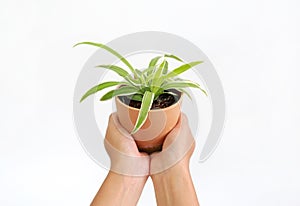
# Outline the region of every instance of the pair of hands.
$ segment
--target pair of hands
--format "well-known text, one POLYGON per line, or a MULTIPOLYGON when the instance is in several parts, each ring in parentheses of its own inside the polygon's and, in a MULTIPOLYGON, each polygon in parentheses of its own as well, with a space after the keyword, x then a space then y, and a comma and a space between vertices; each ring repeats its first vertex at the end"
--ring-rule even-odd
POLYGON ((188 120, 185 114, 181 114, 177 124, 167 136, 163 145, 161 152, 157 152, 150 155, 146 153, 140 153, 133 138, 120 124, 116 112, 110 115, 106 136, 104 141, 106 150, 110 157, 111 161, 111 171, 119 174, 133 176, 143 176, 159 174, 165 171, 176 165, 179 165, 184 167, 188 167, 190 158, 194 150, 195 142, 190 130, 188 123, 188 120))
POLYGON ((156 201, 158 206, 180 206, 184 205, 195 206, 199 205, 195 190, 189 170, 189 161, 195 147, 195 143, 189 127, 186 115, 182 114, 177 124, 167 136, 164 142, 161 152, 153 153, 149 155, 146 153, 140 153, 133 138, 119 123, 117 115, 115 113, 110 116, 106 136, 104 141, 106 150, 110 157, 111 161, 111 168, 108 174, 91 204, 93 206, 132 206, 136 205, 142 192, 144 186, 149 176, 151 176, 155 191, 156 201))

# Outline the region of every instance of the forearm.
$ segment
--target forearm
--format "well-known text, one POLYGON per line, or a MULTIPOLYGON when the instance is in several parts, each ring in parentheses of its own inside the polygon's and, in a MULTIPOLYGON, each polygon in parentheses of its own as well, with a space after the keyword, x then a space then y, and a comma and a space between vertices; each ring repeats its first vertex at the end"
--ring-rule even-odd
POLYGON ((109 172, 106 178, 95 197, 90 206, 120 206, 124 205, 128 206, 132 206, 136 205, 148 177, 136 177, 121 175, 113 172, 109 172))
POLYGON ((195 190, 192 181, 188 166, 184 166, 180 164, 173 167, 162 173, 152 176, 153 186, 154 184, 156 198, 158 206, 183 206, 181 205, 197 206, 199 205, 195 190))

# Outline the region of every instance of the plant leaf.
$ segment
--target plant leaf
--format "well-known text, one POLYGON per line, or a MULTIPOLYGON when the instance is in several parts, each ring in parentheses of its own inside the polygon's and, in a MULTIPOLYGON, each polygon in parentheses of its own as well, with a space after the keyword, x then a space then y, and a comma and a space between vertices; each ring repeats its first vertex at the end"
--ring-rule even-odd
POLYGON ((147 68, 142 71, 142 74, 145 74, 143 75, 147 74, 147 76, 151 75, 153 70, 155 69, 155 66, 147 68))
POLYGON ((115 72, 122 77, 125 77, 129 75, 129 73, 127 71, 120 67, 115 65, 99 65, 95 67, 104 68, 111 70, 115 72))
POLYGON ((185 91, 187 90, 180 88, 182 89, 176 89, 179 91, 187 95, 190 100, 192 100, 192 98, 188 91, 185 91))
POLYGON ((80 100, 80 102, 81 102, 89 96, 97 92, 106 88, 118 85, 123 83, 124 82, 110 81, 109 82, 105 82, 95 86, 90 89, 84 94, 80 100))
POLYGON ((167 92, 164 92, 164 89, 160 88, 159 87, 155 93, 154 100, 155 100, 159 99, 157 98, 162 94, 167 92))
POLYGON ((100 101, 103 101, 108 100, 115 96, 119 96, 126 95, 136 94, 139 93, 138 89, 136 87, 128 86, 124 86, 117 89, 113 90, 112 90, 108 92, 101 97, 100 101))
POLYGON ((183 60, 176 56, 171 54, 165 54, 164 57, 171 58, 181 62, 185 62, 183 60))
POLYGON ((131 75, 127 75, 129 76, 125 77, 126 80, 132 82, 134 84, 138 84, 134 86, 139 86, 137 85, 142 83, 140 80, 140 79, 133 78, 131 75))
POLYGON ((120 54, 116 51, 109 47, 105 45, 100 43, 88 42, 81 42, 76 44, 72 47, 75 47, 79 45, 83 45, 82 44, 95 46, 103 49, 109 52, 119 58, 124 64, 128 66, 128 67, 131 71, 132 72, 135 74, 135 71, 132 65, 120 54))
POLYGON ((153 77, 152 86, 158 86, 160 85, 156 85, 154 84, 158 83, 158 79, 161 77, 163 70, 164 69, 166 64, 167 64, 166 61, 163 61, 155 72, 153 77))
POLYGON ((201 88, 201 86, 197 83, 187 80, 183 81, 179 81, 169 82, 162 86, 162 87, 164 90, 173 89, 179 89, 189 87, 196 88, 200 89, 207 97, 207 94, 205 90, 201 88))
POLYGON ((155 66, 160 58, 162 58, 162 56, 158 56, 156 57, 155 57, 152 59, 151 60, 148 67, 149 68, 155 67, 155 66))
POLYGON ((146 91, 143 96, 141 107, 139 112, 137 120, 134 128, 131 133, 132 134, 136 133, 143 125, 145 122, 148 116, 148 112, 150 111, 153 101, 154 97, 154 93, 147 91, 146 91))
POLYGON ((163 94, 169 94, 174 96, 178 96, 179 95, 175 93, 170 91, 164 91, 163 94))
POLYGON ((146 82, 147 86, 151 87, 149 86, 151 86, 154 74, 153 73, 149 75, 146 77, 146 82))
POLYGON ((135 68, 136 73, 140 76, 142 75, 142 72, 140 70, 136 69, 135 68))
POLYGON ((203 63, 203 61, 194 61, 196 62, 191 62, 187 64, 185 64, 177 68, 170 72, 166 75, 166 78, 171 78, 176 76, 184 72, 197 65, 203 63))
POLYGON ((135 70, 138 75, 138 77, 139 81, 143 84, 145 84, 146 81, 145 78, 144 74, 141 72, 143 71, 141 71, 137 69, 135 70))
POLYGON ((135 94, 131 96, 130 99, 133 100, 138 101, 142 101, 143 95, 141 94, 135 94))
POLYGON ((152 92, 155 93, 161 88, 161 85, 164 79, 163 75, 162 77, 163 70, 168 67, 168 62, 164 60, 157 70, 156 71, 152 80, 151 87, 152 92))
POLYGON ((162 74, 167 74, 168 72, 168 62, 166 60, 166 63, 163 69, 162 74))
POLYGON ((120 67, 115 65, 99 65, 95 67, 104 68, 111 70, 115 72, 122 77, 133 86, 139 86, 135 84, 140 84, 141 82, 137 79, 132 78, 132 77, 127 71, 120 67))

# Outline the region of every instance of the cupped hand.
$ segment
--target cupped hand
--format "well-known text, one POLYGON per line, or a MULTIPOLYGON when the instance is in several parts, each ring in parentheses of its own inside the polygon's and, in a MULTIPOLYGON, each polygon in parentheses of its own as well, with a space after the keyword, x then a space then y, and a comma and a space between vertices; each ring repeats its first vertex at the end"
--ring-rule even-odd
POLYGON ((171 132, 167 136, 164 142, 161 152, 151 154, 150 159, 151 157, 150 164, 150 174, 153 175, 166 171, 175 166, 184 168, 188 169, 189 165, 190 158, 194 150, 195 146, 195 141, 191 132, 188 122, 187 116, 183 113, 182 113, 178 122, 171 132))
POLYGON ((124 175, 135 176, 145 176, 149 175, 150 157, 145 153, 140 153, 134 140, 132 136, 121 126, 116 113, 110 114, 108 125, 104 142, 105 148, 110 158, 111 162, 111 166, 110 170, 116 173, 124 175))

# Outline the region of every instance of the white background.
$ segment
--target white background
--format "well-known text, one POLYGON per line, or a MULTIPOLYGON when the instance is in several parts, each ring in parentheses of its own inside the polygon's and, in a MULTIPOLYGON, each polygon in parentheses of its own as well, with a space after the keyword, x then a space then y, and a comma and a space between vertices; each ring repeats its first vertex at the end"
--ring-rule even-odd
MULTIPOLYGON (((300 71, 299 55, 300 51, 300 3, 296 0, 263 0, 241 1, 237 0, 183 1, 144 1, 140 0, 118 1, 113 0, 107 1, 46 1, 30 0, 26 1, 0 0, 0 98, 0 205, 88 205, 104 179, 106 171, 99 167, 85 154, 78 141, 74 131, 72 116, 72 105, 73 89, 82 66, 87 59, 95 50, 91 48, 71 49, 74 43, 85 40, 107 42, 124 34, 147 30, 165 31, 179 35, 195 43, 213 62, 223 83, 227 102, 227 119, 223 138, 217 150, 207 162, 195 165, 192 173, 196 189, 202 206, 253 206, 279 205, 300 206, 300 132, 299 128, 300 118, 300 71)), ((155 205, 152 184, 148 182, 138 205, 155 205)))

